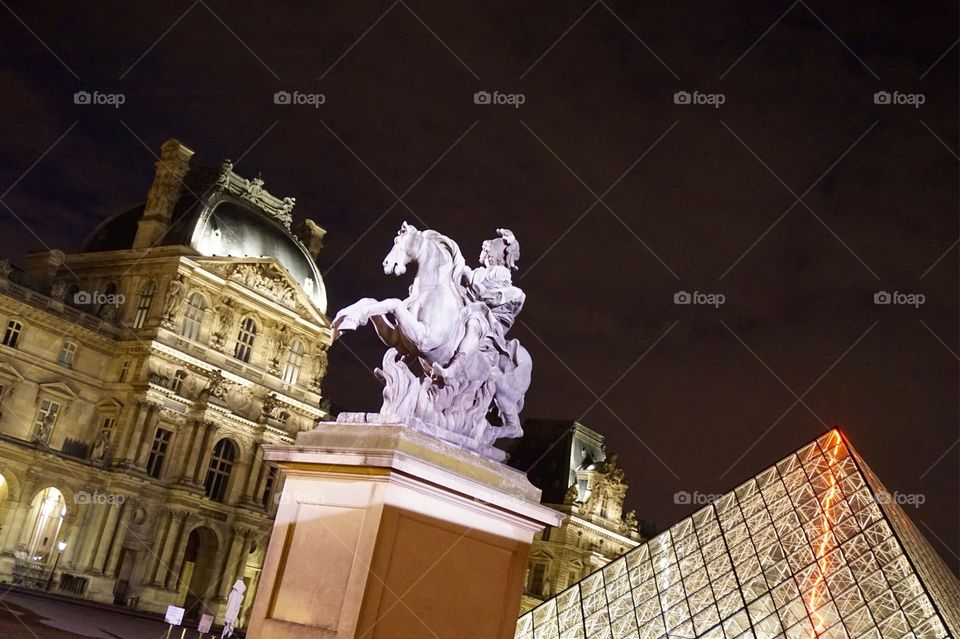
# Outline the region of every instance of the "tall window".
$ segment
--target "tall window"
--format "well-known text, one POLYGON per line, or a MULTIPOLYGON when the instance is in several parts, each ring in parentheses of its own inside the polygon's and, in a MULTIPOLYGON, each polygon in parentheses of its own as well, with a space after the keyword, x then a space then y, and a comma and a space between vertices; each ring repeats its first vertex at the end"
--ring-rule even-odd
POLYGON ((68 367, 72 367, 77 349, 77 345, 72 342, 65 341, 62 345, 58 358, 58 362, 62 365, 68 367))
POLYGON ((235 347, 234 357, 244 362, 249 362, 255 340, 257 328, 253 319, 248 317, 242 320, 235 347))
POLYGON ((174 378, 171 383, 171 390, 178 395, 181 394, 183 384, 187 378, 187 372, 183 370, 177 370, 174 375, 174 378))
POLYGON ((543 594, 543 590, 546 567, 546 565, 542 563, 536 563, 531 567, 528 586, 528 592, 530 592, 538 595, 543 594))
POLYGON ((169 430, 164 428, 158 428, 155 435, 148 460, 146 470, 149 476, 159 479, 161 476, 165 459, 173 433, 169 430))
POLYGON ((118 383, 125 383, 131 364, 130 360, 125 360, 122 365, 120 371, 118 375, 118 383))
POLYGON ((296 383, 299 377, 302 365, 304 354, 304 346, 302 340, 295 340, 289 349, 287 356, 286 363, 283 375, 283 380, 291 385, 296 383))
POLYGON ((22 330, 22 324, 16 320, 10 320, 5 331, 2 344, 14 348, 18 347, 22 330))
POLYGON ((156 284, 152 281, 148 281, 141 290, 138 300, 133 321, 133 328, 138 329, 143 327, 149 312, 152 301, 156 293, 156 284))
POLYGON ((198 338, 206 306, 206 302, 202 294, 195 292, 190 297, 187 303, 182 322, 180 331, 180 335, 188 339, 195 340, 198 338))
POLYGON ((35 430, 39 431, 47 423, 51 429, 55 425, 61 406, 58 402, 46 399, 42 399, 39 405, 34 424, 35 430))
POLYGON ((226 496, 227 489, 236 453, 236 446, 228 439, 221 439, 214 447, 205 481, 205 490, 206 496, 216 501, 223 502, 226 496))
POLYGON ((261 503, 264 508, 269 508, 276 486, 276 482, 278 474, 278 467, 270 465, 267 476, 265 480, 263 493, 261 499, 261 503))

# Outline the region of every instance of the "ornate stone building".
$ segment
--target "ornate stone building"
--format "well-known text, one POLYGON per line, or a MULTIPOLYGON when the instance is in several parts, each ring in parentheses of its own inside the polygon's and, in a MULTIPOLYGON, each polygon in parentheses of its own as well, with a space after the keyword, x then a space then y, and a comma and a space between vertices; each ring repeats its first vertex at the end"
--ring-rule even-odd
MULTIPOLYGON (((169 603, 188 607, 188 618, 207 611, 222 620, 226 596, 238 577, 254 593, 280 487, 276 468, 262 460, 262 444, 292 443, 294 435, 327 416, 321 390, 331 340, 324 285, 315 262, 324 231, 310 220, 291 230, 293 199, 270 196, 261 179, 243 180, 228 161, 215 170, 189 166, 193 152, 174 139, 165 142, 145 204, 107 219, 72 255, 54 250, 29 255, 22 271, 3 260, 0 268, 0 579, 151 611, 162 611, 169 603)), ((252 599, 248 596, 240 625, 252 599)))
POLYGON ((563 421, 527 420, 524 425, 525 437, 510 443, 510 465, 528 472, 529 480, 542 490, 541 502, 568 515, 562 525, 536 534, 531 551, 521 610, 526 612, 644 541, 647 531, 641 531, 635 512, 622 512, 628 484, 615 454, 607 455, 603 436, 577 422, 563 421))

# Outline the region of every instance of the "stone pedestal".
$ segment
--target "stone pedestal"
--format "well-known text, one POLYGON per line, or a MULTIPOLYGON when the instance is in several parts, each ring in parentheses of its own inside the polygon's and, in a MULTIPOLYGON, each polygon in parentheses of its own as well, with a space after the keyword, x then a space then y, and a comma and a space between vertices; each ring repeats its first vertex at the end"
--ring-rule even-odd
POLYGON ((322 423, 316 430, 298 434, 296 446, 265 446, 265 459, 279 464, 286 479, 247 633, 251 639, 513 639, 530 544, 534 533, 547 525, 558 526, 564 515, 539 504, 540 493, 520 471, 481 458, 400 425, 322 423))

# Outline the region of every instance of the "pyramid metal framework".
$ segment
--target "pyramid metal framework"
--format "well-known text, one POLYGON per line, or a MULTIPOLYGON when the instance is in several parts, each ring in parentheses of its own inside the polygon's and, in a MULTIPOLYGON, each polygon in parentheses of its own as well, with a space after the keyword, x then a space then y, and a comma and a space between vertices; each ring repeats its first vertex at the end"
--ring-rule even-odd
POLYGON ((515 639, 780 639, 925 639, 960 638, 960 583, 836 428, 639 547, 632 550, 519 618, 515 639))

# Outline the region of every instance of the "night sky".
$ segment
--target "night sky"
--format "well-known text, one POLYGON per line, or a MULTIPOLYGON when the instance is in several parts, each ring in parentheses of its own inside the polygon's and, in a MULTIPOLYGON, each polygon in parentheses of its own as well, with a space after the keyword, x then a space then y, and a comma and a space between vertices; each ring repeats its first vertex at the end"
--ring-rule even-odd
MULTIPOLYGON (((621 458, 632 486, 627 500, 641 518, 665 527, 698 507, 674 502, 676 492, 724 493, 836 424, 892 491, 926 501, 905 510, 955 571, 960 563, 958 408, 958 19, 956 2, 520 2, 367 2, 253 3, 161 2, 0 2, 0 207, 2 252, 20 262, 27 251, 48 247, 74 250, 102 218, 145 199, 159 145, 174 136, 198 152, 193 162, 212 166, 229 157, 245 178, 261 174, 272 194, 297 198, 296 215, 313 218, 329 231, 320 262, 334 311, 361 297, 402 297, 410 281, 384 276, 379 264, 402 220, 451 235, 474 265, 482 240, 509 226, 522 243, 518 281, 528 300, 513 332, 532 353, 535 370, 525 416, 579 420, 602 433, 621 458), (724 295, 722 306, 673 304, 678 291, 724 295), (878 290, 925 296, 920 306, 874 304, 878 290), (124 95, 122 106, 73 103, 77 91, 124 95), (323 94, 324 104, 274 104, 276 91, 323 94), (477 91, 522 94, 524 104, 474 104, 477 91), (675 104, 678 90, 705 104, 675 104), (875 104, 877 91, 887 91, 895 104, 875 104)), ((383 349, 369 329, 351 335, 333 348, 325 393, 343 410, 377 410, 381 385, 370 374, 383 349)))

